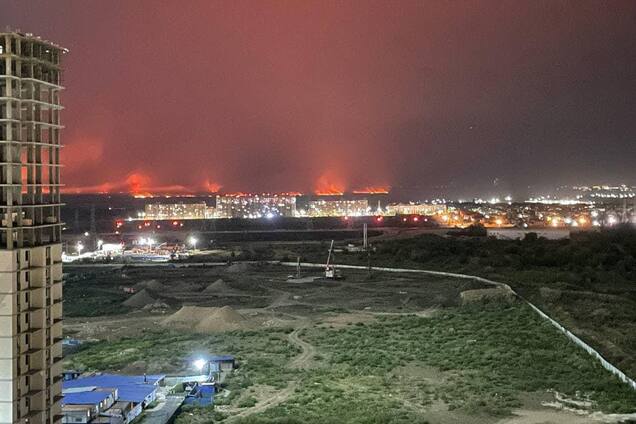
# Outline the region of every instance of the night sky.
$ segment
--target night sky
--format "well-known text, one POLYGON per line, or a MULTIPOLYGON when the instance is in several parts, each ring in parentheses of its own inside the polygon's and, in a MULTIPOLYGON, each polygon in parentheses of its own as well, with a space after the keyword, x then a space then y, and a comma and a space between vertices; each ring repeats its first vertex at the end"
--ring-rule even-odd
POLYGON ((123 191, 205 191, 304 191, 388 186, 417 193, 479 194, 491 191, 516 194, 551 185, 605 182, 636 183, 636 1, 367 1, 48 1, 0 0, 0 25, 34 33, 71 49, 65 58, 64 181, 72 189, 123 191))

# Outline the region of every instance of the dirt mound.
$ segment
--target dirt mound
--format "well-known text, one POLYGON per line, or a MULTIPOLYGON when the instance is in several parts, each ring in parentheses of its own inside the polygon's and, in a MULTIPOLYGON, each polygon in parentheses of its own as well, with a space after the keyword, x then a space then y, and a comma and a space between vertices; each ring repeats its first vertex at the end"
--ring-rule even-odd
POLYGON ((167 326, 184 327, 188 327, 192 328, 192 326, 199 322, 201 318, 200 317, 210 312, 210 310, 217 308, 211 308, 192 306, 184 306, 161 323, 167 326))
POLYGON ((142 308, 148 305, 153 304, 157 301, 148 290, 144 289, 135 294, 131 297, 122 303, 125 306, 135 308, 142 308))
POLYGON ((163 284, 154 279, 152 280, 143 281, 135 285, 135 288, 139 289, 147 289, 155 292, 159 292, 159 293, 165 290, 166 288, 163 284))
POLYGON ((195 331, 204 333, 226 331, 247 328, 249 323, 247 319, 229 306, 225 306, 220 308, 208 307, 184 306, 174 314, 163 321, 162 325, 183 329, 194 329, 195 331))
POLYGON ((217 279, 215 282, 206 287, 203 291, 203 293, 210 294, 220 294, 234 291, 234 289, 232 288, 226 283, 221 279, 217 279))
POLYGON ((462 304, 466 304, 488 302, 494 302, 511 303, 515 300, 515 296, 513 292, 504 288, 490 288, 488 289, 479 289, 462 291, 460 294, 462 304))
POLYGON ((247 327, 247 319, 244 317, 229 306, 225 306, 218 309, 206 317, 196 326, 196 330, 200 332, 212 332, 234 330, 245 328, 247 327))
POLYGON ((250 269, 250 265, 245 263, 236 263, 227 267, 225 270, 228 273, 237 273, 246 272, 250 269))

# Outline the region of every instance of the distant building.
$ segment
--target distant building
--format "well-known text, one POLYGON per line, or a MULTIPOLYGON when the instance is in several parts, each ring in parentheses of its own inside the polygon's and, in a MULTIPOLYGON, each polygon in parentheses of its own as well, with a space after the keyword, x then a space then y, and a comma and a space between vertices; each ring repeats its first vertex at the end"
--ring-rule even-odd
POLYGON ((334 200, 319 199, 311 201, 308 204, 306 215, 312 217, 322 217, 355 216, 367 216, 372 214, 372 212, 367 199, 345 200, 340 199, 334 200))
MULTIPOLYGON (((151 204, 146 204, 143 217, 144 219, 155 220, 189 219, 200 219, 211 218, 209 209, 205 203, 177 203, 171 204, 153 203, 151 204)), ((213 215, 214 208, 210 209, 213 215)))
POLYGON ((386 207, 388 215, 425 215, 429 216, 446 213, 447 209, 446 205, 433 203, 429 204, 419 203, 399 203, 395 204, 390 204, 386 207))
POLYGON ((292 195, 262 194, 263 195, 251 194, 237 194, 235 195, 220 195, 216 197, 216 217, 221 218, 270 218, 278 216, 289 217, 294 217, 296 214, 296 196, 292 195))

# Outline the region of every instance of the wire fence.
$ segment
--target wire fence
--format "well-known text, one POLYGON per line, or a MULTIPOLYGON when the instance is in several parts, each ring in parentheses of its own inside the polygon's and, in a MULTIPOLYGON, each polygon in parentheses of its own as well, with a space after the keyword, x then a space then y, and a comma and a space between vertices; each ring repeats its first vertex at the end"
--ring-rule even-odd
MULTIPOLYGON (((622 371, 607 360, 596 350, 578 337, 557 321, 552 318, 532 303, 517 293, 507 284, 471 275, 438 271, 413 269, 382 267, 370 267, 366 266, 338 264, 338 268, 362 270, 367 270, 406 273, 416 273, 440 276, 444 276, 477 281, 509 290, 526 303, 544 319, 550 323, 573 342, 584 350, 598 361, 607 370, 616 376, 623 382, 629 385, 632 389, 636 390, 636 382, 622 371)), ((309 263, 300 263, 301 267, 323 268, 325 264, 309 263)), ((298 266, 297 262, 278 262, 282 265, 287 266, 298 266)))

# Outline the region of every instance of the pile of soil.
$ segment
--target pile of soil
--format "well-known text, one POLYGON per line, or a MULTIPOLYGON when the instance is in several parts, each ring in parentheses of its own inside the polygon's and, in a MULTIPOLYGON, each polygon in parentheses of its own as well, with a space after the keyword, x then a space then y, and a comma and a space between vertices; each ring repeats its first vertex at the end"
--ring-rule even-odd
POLYGON ((143 281, 135 285, 136 290, 137 289, 148 289, 154 292, 158 292, 160 293, 166 289, 166 287, 161 283, 154 279, 152 280, 143 281))
POLYGON ((123 305, 128 307, 135 308, 142 308, 146 306, 146 305, 150 305, 156 303, 157 299, 147 290, 143 289, 132 296, 122 303, 123 305))
POLYGON ((174 328, 185 329, 193 329, 197 332, 206 333, 227 331, 248 328, 249 324, 248 320, 229 306, 225 306, 220 308, 208 307, 184 306, 174 314, 163 321, 162 325, 174 328))
POLYGON ((486 289, 479 289, 462 291, 460 294, 461 300, 463 305, 474 303, 492 302, 509 303, 513 303, 516 298, 514 293, 510 290, 503 288, 490 288, 486 289))
POLYGON ((211 294, 220 294, 234 291, 230 286, 221 279, 217 279, 216 281, 205 288, 202 293, 211 294))
POLYGON ((198 332, 216 332, 242 329, 247 328, 247 319, 237 312, 232 308, 228 306, 223 307, 218 309, 213 313, 209 315, 205 318, 195 327, 198 332))

